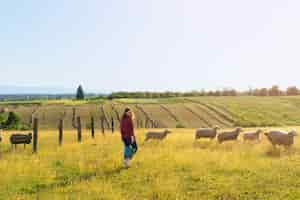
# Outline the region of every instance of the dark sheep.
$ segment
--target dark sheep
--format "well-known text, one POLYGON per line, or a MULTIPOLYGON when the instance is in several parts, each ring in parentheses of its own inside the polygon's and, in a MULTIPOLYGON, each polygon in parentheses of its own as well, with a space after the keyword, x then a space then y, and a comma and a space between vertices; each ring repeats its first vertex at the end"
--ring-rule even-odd
POLYGON ((219 128, 220 127, 216 126, 213 128, 201 128, 196 130, 195 137, 196 140, 202 138, 207 138, 214 139, 216 137, 217 133, 217 131, 219 128))
POLYGON ((241 128, 237 128, 233 131, 228 131, 220 133, 217 137, 219 143, 221 143, 225 141, 236 140, 237 140, 239 135, 242 130, 241 128))

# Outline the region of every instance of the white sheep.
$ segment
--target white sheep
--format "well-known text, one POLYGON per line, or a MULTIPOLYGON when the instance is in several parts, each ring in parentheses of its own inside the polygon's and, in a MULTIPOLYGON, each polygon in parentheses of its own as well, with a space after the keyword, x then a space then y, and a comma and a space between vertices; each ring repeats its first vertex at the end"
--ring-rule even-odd
POLYGON ((262 130, 260 129, 256 130, 258 131, 244 133, 243 136, 244 141, 253 141, 257 140, 257 142, 260 138, 260 134, 262 133, 262 130))
POLYGON ((220 128, 217 126, 213 127, 215 128, 201 128, 196 130, 195 136, 195 140, 202 138, 210 138, 211 140, 215 138, 217 134, 217 130, 220 128))
POLYGON ((242 130, 241 128, 237 128, 233 131, 229 131, 220 133, 217 137, 219 143, 221 143, 225 141, 236 140, 237 140, 237 139, 239 135, 242 130))
POLYGON ((146 141, 147 141, 151 139, 158 140, 162 140, 166 138, 167 136, 167 135, 171 133, 171 131, 167 130, 163 130, 165 131, 159 131, 161 132, 155 131, 151 131, 146 134, 145 142, 146 141))
POLYGON ((294 136, 296 136, 298 135, 296 131, 293 131, 295 130, 289 132, 278 130, 274 130, 266 133, 265 134, 270 142, 273 146, 275 149, 276 145, 282 145, 286 147, 289 147, 294 144, 294 136))

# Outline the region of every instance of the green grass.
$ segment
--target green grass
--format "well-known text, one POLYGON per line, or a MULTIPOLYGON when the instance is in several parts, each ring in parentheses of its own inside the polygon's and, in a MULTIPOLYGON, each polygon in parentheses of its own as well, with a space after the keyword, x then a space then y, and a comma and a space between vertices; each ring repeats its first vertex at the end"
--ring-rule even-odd
POLYGON ((6 200, 25 199, 115 199, 128 199, 132 200, 151 199, 179 199, 246 200, 260 199, 267 200, 289 200, 300 199, 300 141, 297 137, 295 146, 288 150, 283 149, 273 150, 265 137, 260 144, 237 142, 230 142, 220 145, 213 141, 194 141, 194 130, 188 129, 174 129, 172 134, 163 142, 151 141, 142 145, 145 130, 138 130, 137 132, 140 149, 132 164, 131 168, 126 170, 122 166, 122 156, 123 146, 120 140, 119 133, 103 136, 97 131, 96 139, 92 140, 88 131, 84 131, 83 140, 81 144, 76 143, 76 131, 66 131, 63 146, 58 148, 57 137, 57 131, 40 131, 39 148, 39 153, 33 156, 30 145, 24 151, 21 145, 16 152, 11 152, 8 140, 10 133, 3 133, 4 140, 1 144, 0 171, 0 199, 6 200))
POLYGON ((188 98, 188 99, 208 104, 224 112, 228 111, 232 114, 234 119, 237 126, 282 126, 286 125, 291 126, 300 124, 300 97, 258 97, 241 96, 237 97, 206 97, 188 98))

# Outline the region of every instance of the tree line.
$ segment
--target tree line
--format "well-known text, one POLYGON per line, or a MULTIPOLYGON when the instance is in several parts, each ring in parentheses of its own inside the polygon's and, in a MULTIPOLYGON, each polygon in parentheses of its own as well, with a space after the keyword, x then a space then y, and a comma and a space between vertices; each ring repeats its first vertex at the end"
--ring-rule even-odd
POLYGON ((169 91, 163 92, 114 92, 108 96, 109 99, 126 98, 161 98, 182 97, 205 96, 293 96, 300 95, 300 89, 299 89, 295 86, 291 86, 286 89, 287 90, 282 90, 276 85, 275 85, 270 88, 260 88, 250 89, 246 91, 239 91, 234 89, 212 90, 207 91, 203 90, 199 91, 181 92, 173 92, 169 91))

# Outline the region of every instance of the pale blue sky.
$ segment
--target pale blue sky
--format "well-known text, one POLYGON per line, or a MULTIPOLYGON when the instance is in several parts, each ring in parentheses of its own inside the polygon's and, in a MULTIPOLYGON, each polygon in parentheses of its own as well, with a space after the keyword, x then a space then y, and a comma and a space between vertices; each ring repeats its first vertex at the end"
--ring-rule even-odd
POLYGON ((211 89, 229 87, 245 89, 249 86, 256 87, 268 87, 275 83, 284 87, 291 85, 300 86, 299 78, 300 72, 300 1, 296 0, 183 0, 84 0, 51 0, 47 1, 29 0, 23 1, 11 0, 0 2, 0 63, 1 85, 23 85, 74 88, 81 82, 88 91, 99 92, 126 90, 176 90, 211 89))

